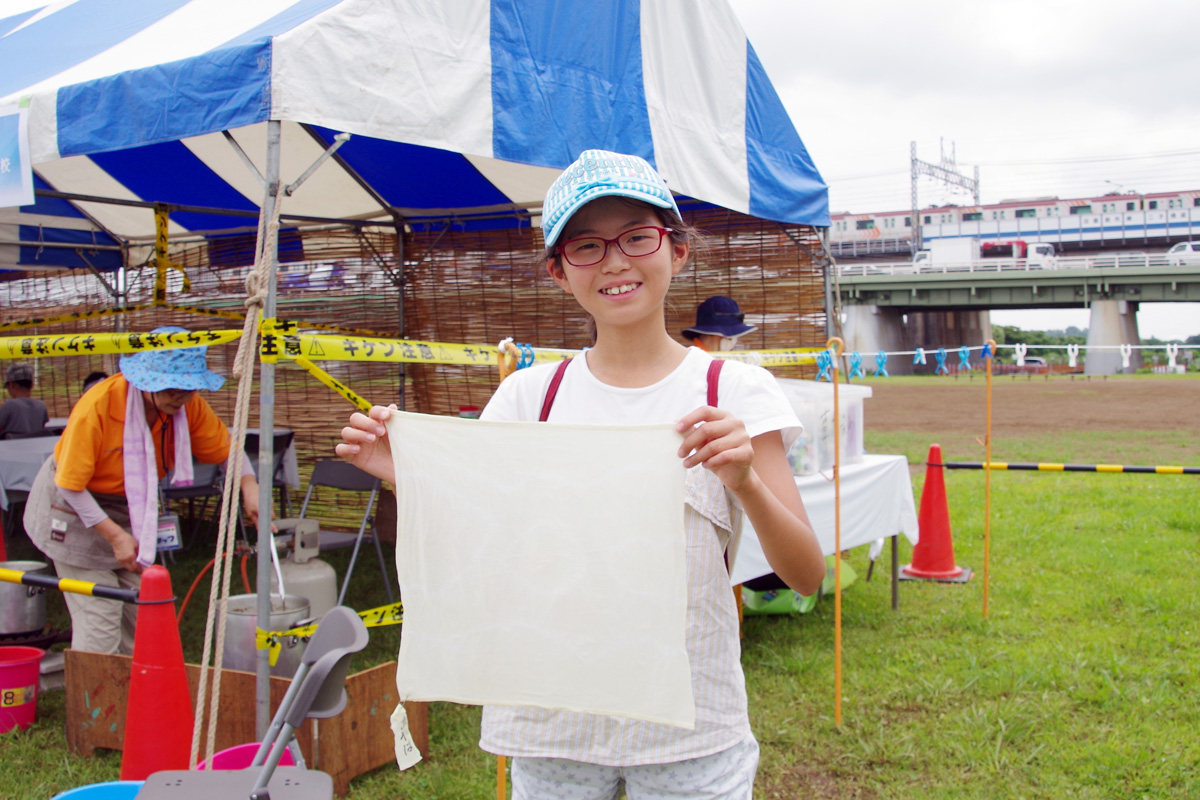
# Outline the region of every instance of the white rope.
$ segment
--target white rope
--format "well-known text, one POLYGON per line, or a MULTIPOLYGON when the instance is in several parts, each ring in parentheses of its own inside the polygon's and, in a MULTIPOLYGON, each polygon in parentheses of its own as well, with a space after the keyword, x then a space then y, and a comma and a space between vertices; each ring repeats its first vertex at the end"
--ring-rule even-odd
MULTIPOLYGON (((255 264, 246 281, 248 299, 244 302, 247 312, 233 371, 239 384, 222 498, 215 567, 213 571, 201 664, 201 679, 198 684, 190 762, 191 769, 197 765, 207 683, 204 678, 215 653, 224 653, 226 614, 232 576, 238 514, 240 514, 240 488, 245 436, 251 403, 254 368, 257 362, 259 315, 265 300, 271 254, 275 252, 279 226, 281 185, 277 192, 270 220, 260 214, 255 264)), ((210 764, 214 755, 222 669, 211 669, 212 689, 208 717, 205 758, 210 764)), ((259 512, 270 514, 270 507, 259 512)))

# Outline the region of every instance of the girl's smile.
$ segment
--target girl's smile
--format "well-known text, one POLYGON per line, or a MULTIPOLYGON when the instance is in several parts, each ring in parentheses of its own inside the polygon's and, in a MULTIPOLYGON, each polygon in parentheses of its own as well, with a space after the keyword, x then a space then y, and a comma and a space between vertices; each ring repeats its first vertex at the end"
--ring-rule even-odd
POLYGON ((623 297, 633 292, 642 285, 636 282, 625 282, 618 285, 602 288, 599 293, 612 297, 623 297))

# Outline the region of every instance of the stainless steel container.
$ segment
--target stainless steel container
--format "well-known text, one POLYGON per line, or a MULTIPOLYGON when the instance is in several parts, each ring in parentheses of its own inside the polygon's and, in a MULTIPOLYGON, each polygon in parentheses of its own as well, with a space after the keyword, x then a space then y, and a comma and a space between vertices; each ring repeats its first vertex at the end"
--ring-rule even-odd
MULTIPOLYGON (((4 582, 0 582, 0 635, 24 635, 41 632, 46 626, 47 617, 45 588, 4 582)), ((50 566, 44 562, 32 561, 0 561, 0 568, 24 572, 40 574, 53 577, 50 566)))
MULTIPOLYGON (((228 599, 226 627, 222 667, 252 672, 257 670, 256 630, 257 626, 257 598, 255 594, 233 595, 228 599)), ((310 618, 310 605, 307 598, 290 595, 272 595, 269 630, 277 632, 287 630, 310 618)), ((299 666, 306 642, 285 636, 278 660, 270 670, 271 676, 292 677, 299 666)))

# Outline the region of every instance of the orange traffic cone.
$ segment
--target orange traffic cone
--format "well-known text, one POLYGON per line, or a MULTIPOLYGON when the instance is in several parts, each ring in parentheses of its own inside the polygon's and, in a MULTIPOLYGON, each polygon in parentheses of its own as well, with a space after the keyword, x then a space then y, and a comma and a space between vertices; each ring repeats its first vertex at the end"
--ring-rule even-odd
POLYGON ((940 445, 934 443, 930 448, 927 464, 926 476, 922 492, 919 514, 919 539, 913 550, 913 563, 903 566, 900 579, 923 579, 944 582, 964 583, 970 579, 971 569, 956 565, 954 556, 940 445))
POLYGON ((193 722, 193 711, 185 668, 169 573, 162 565, 152 565, 142 575, 120 775, 122 780, 143 780, 155 771, 167 769, 185 769, 189 768, 193 722))

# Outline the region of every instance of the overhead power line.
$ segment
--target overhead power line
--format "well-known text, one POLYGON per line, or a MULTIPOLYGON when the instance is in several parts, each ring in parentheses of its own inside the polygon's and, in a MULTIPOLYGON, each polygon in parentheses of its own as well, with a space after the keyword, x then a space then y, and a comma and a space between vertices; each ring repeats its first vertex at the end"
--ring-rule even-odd
POLYGON ((1021 161, 978 162, 978 166, 1007 167, 1018 166, 1046 166, 1083 163, 1095 163, 1160 158, 1168 158, 1188 156, 1200 154, 1200 150, 1189 150, 1185 151, 1178 151, 1155 153, 1090 157, 1073 159, 1021 161))

